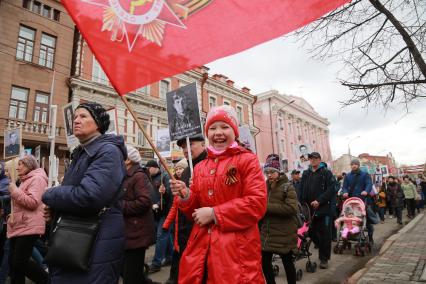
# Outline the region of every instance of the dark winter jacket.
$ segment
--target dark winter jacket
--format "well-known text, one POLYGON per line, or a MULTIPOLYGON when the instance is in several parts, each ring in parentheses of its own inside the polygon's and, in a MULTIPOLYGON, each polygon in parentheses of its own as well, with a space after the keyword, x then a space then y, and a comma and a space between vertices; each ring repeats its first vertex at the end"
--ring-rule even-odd
POLYGON ((366 172, 359 170, 355 171, 352 171, 346 175, 343 184, 342 192, 348 194, 350 198, 351 197, 357 197, 362 199, 366 199, 361 194, 361 192, 365 191, 369 194, 371 192, 372 186, 372 180, 370 175, 366 172))
POLYGON ((300 179, 299 181, 292 180, 291 182, 292 184, 295 189, 298 201, 301 202, 302 196, 302 192, 301 183, 300 179))
POLYGON ((396 207, 403 207, 405 198, 404 193, 399 183, 394 182, 392 183, 388 183, 387 188, 387 195, 389 199, 390 205, 391 206, 395 208, 396 207))
POLYGON ((135 165, 127 170, 127 176, 123 184, 123 188, 125 192, 123 200, 123 212, 125 224, 126 238, 126 249, 147 248, 155 242, 155 229, 154 218, 152 210, 152 203, 150 197, 150 195, 153 189, 152 184, 148 177, 146 172, 138 165, 135 165))
POLYGON ((10 203, 10 194, 8 189, 10 181, 9 180, 5 174, 5 166, 4 162, 0 162, 0 208, 3 212, 3 216, 0 216, 0 220, 4 220, 0 222, 0 226, 4 225, 3 224, 3 221, 5 221, 6 216, 10 214, 11 210, 10 203))
POLYGON ((297 222, 296 218, 297 210, 297 200, 296 191, 290 182, 284 173, 275 184, 267 180, 268 200, 266 213, 261 223, 261 235, 262 251, 272 252, 281 255, 297 248, 297 222))
POLYGON ((121 265, 125 242, 123 217, 119 199, 122 192, 122 183, 126 173, 124 161, 127 157, 127 153, 122 136, 108 135, 102 135, 87 145, 78 147, 72 154, 72 162, 64 177, 62 185, 49 189, 43 196, 43 202, 59 215, 66 214, 84 216, 97 214, 102 209, 108 206, 111 208, 102 215, 99 233, 94 248, 90 271, 84 272, 66 270, 60 267, 49 266, 50 284, 98 284, 117 283, 119 278, 121 265))
POLYGON ((153 186, 153 190, 151 195, 151 199, 153 204, 157 204, 160 208, 154 212, 154 216, 157 221, 161 218, 167 216, 173 202, 173 196, 170 187, 170 177, 166 174, 160 171, 155 175, 151 177, 152 182, 153 186), (166 190, 162 198, 159 190, 162 183, 166 190))
MULTIPOLYGON (((302 203, 307 203, 310 207, 310 203, 316 200, 320 204, 318 209, 314 211, 317 216, 332 215, 334 214, 335 208, 334 210, 335 205, 336 193, 335 180, 332 173, 327 168, 327 166, 323 161, 315 172, 310 165, 307 171, 306 169, 303 173, 301 181, 302 195, 302 203)), ((313 214, 313 208, 311 208, 313 214)))

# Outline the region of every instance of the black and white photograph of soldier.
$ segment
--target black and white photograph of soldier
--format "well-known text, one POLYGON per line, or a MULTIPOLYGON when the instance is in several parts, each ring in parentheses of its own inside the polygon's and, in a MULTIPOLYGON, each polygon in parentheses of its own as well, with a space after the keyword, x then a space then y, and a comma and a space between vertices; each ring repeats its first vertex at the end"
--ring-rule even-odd
POLYGON ((309 152, 310 154, 309 147, 305 144, 300 144, 299 147, 299 153, 302 157, 302 155, 307 159, 309 152))
POLYGON ((21 147, 21 128, 14 128, 16 129, 5 130, 4 137, 4 157, 5 159, 13 157, 19 156, 21 147))
POLYGON ((72 103, 68 103, 70 104, 65 105, 63 109, 64 113, 65 128, 66 130, 67 136, 69 136, 73 135, 73 110, 72 103))
POLYGON ((177 140, 187 136, 191 136, 202 133, 198 104, 196 83, 193 83, 170 92, 166 96, 169 127, 171 140, 177 140))

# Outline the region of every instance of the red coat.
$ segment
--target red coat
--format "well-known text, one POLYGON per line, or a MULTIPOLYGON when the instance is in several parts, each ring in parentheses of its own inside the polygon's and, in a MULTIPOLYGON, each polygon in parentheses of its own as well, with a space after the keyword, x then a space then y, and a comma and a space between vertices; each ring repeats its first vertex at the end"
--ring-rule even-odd
POLYGON ((187 246, 181 258, 179 274, 179 283, 186 284, 196 284, 201 283, 207 267, 208 283, 248 283, 252 284, 265 283, 261 267, 261 246, 258 226, 258 222, 263 216, 266 210, 266 187, 258 159, 255 155, 242 147, 228 149, 222 154, 218 156, 209 151, 207 159, 202 161, 195 167, 190 199, 179 202, 179 206, 186 216, 192 220, 192 214, 196 208, 207 207, 213 207, 216 219, 216 223, 204 227, 194 224, 187 246), (227 186, 226 181, 229 177, 229 168, 236 168, 236 182, 227 186))

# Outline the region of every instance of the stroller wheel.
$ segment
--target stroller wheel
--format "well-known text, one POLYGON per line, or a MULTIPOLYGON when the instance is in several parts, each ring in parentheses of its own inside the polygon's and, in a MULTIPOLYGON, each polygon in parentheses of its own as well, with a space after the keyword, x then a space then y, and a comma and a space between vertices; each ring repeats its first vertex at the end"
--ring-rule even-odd
POLYGON ((274 276, 278 276, 279 274, 279 266, 277 265, 273 265, 274 276))
POLYGON ((306 262, 306 271, 310 273, 313 273, 313 266, 311 261, 307 261, 309 262, 306 262))
POLYGON ((316 272, 317 268, 317 263, 315 262, 313 262, 313 272, 316 272))
POLYGON ((298 269, 296 273, 296 281, 298 281, 302 280, 303 275, 303 271, 300 269, 298 269))
POLYGON ((365 252, 367 253, 371 253, 372 250, 371 245, 370 243, 366 243, 365 248, 365 252))
POLYGON ((336 246, 338 245, 334 246, 333 250, 335 254, 339 254, 340 251, 338 246, 336 246))

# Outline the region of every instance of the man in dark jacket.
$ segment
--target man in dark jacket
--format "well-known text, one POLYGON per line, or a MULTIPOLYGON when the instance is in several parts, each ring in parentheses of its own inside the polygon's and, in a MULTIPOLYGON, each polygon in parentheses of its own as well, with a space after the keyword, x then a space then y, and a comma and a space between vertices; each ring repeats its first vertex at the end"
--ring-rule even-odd
POLYGON ((320 268, 324 269, 328 269, 328 261, 331 255, 331 234, 333 202, 335 195, 335 183, 333 180, 333 175, 325 163, 321 162, 321 155, 317 152, 313 152, 308 155, 310 163, 309 169, 303 172, 301 183, 302 193, 302 202, 306 202, 309 206, 313 217, 311 228, 309 233, 312 239, 319 249, 320 268))
MULTIPOLYGON (((374 205, 374 199, 370 196, 372 188, 372 180, 370 175, 366 172, 360 170, 360 161, 357 159, 353 159, 351 162, 351 172, 346 175, 343 182, 343 186, 342 190, 343 194, 343 198, 353 197, 357 197, 361 199, 366 203, 366 207, 374 205)), ((370 243, 374 243, 373 238, 374 229, 372 220, 377 218, 376 213, 372 210, 367 210, 367 214, 374 215, 367 218, 367 222, 366 225, 368 232, 369 239, 370 243)))
MULTIPOLYGON (((176 284, 178 279, 179 265, 180 258, 182 254, 186 247, 193 225, 192 221, 187 219, 185 215, 178 210, 178 243, 180 251, 174 251, 170 273, 170 276, 166 284, 176 284)), ((194 169, 196 165, 207 157, 207 152, 205 148, 205 141, 203 135, 198 135, 190 137, 190 146, 191 156, 194 169)), ((190 187, 191 173, 190 167, 186 167, 182 174, 181 180, 185 182, 186 186, 190 187)), ((186 138, 177 141, 177 145, 182 148, 184 156, 188 161, 189 158, 188 151, 188 147, 186 142, 186 138)))
POLYGON ((299 170, 294 169, 291 173, 291 182, 296 191, 298 202, 300 202, 302 197, 301 181, 300 172, 299 170))
POLYGON ((162 265, 166 265, 171 263, 173 248, 172 236, 170 230, 163 230, 162 228, 165 220, 172 205, 173 199, 172 193, 170 187, 170 178, 167 174, 162 172, 158 164, 154 159, 147 162, 146 167, 149 171, 154 189, 151 197, 152 199, 154 213, 156 224, 156 229, 157 235, 156 240, 155 253, 149 271, 152 273, 160 271, 162 265))

